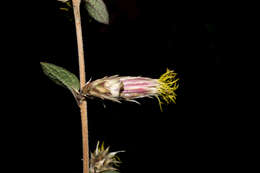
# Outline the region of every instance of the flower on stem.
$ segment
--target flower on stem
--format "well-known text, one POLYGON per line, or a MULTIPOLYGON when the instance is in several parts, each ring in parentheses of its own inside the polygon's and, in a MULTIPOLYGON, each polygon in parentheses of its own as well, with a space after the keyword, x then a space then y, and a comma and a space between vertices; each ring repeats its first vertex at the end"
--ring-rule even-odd
POLYGON ((116 154, 120 152, 124 152, 125 151, 109 152, 109 148, 108 146, 105 150, 104 145, 104 143, 103 142, 100 148, 99 145, 99 140, 96 147, 96 149, 92 154, 91 152, 90 167, 90 172, 93 173, 100 173, 106 171, 114 171, 118 169, 113 166, 118 166, 119 163, 121 163, 119 159, 116 155, 116 154))
POLYGON ((165 101, 168 104, 172 102, 175 103, 176 97, 177 96, 175 92, 178 87, 178 78, 176 78, 176 73, 172 70, 167 69, 166 73, 165 73, 158 79, 152 79, 152 78, 137 76, 139 77, 122 76, 114 75, 116 76, 106 77, 90 82, 90 81, 83 87, 81 91, 81 95, 87 97, 97 97, 102 99, 106 99, 120 103, 121 100, 136 102, 138 103, 135 99, 139 98, 148 97, 155 97, 158 99, 160 108, 162 111, 162 105, 165 101))

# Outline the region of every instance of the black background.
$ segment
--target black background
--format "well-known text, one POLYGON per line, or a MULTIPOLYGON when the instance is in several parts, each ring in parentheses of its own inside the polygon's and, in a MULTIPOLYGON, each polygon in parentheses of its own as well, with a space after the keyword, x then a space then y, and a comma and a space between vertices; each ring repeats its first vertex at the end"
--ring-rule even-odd
MULTIPOLYGON (((164 112, 161 113, 156 99, 139 99, 141 105, 125 102, 121 104, 96 99, 88 101, 89 134, 90 148, 92 152, 98 140, 104 141, 106 146, 110 146, 112 151, 123 150, 127 152, 119 154, 122 161, 120 169, 122 173, 139 172, 163 172, 210 171, 222 170, 225 166, 230 165, 230 158, 234 156, 231 136, 232 130, 226 125, 232 120, 223 113, 222 83, 220 82, 222 74, 222 26, 218 24, 204 24, 205 22, 194 22, 182 20, 182 15, 189 10, 182 12, 175 6, 170 6, 166 3, 162 8, 157 4, 144 1, 105 1, 110 15, 110 25, 104 25, 91 20, 82 7, 82 22, 85 53, 87 81, 91 76, 93 80, 114 74, 157 78, 165 72, 167 68, 175 70, 180 78, 180 86, 178 90, 177 104, 171 104, 164 107, 164 112)), ((40 122, 41 128, 40 132, 44 163, 43 167, 52 172, 82 173, 81 124, 79 110, 70 92, 50 81, 40 69, 40 102, 41 118, 40 122)), ((61 3, 54 1, 46 1, 42 8, 45 12, 42 16, 41 23, 37 35, 40 35, 39 44, 39 61, 48 62, 61 66, 78 75, 77 47, 72 13, 59 10, 61 3)), ((190 11, 190 16, 192 17, 195 11, 190 11)))

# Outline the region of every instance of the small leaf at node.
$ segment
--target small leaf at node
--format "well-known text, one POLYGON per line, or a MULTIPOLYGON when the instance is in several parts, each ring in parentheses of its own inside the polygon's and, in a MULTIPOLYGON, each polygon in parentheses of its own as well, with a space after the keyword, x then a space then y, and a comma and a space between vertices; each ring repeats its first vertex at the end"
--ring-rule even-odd
POLYGON ((39 63, 41 64, 43 71, 49 78, 57 84, 67 88, 71 90, 78 91, 79 91, 80 87, 80 84, 78 78, 72 73, 61 67, 57 66, 53 64, 43 62, 39 63))
POLYGON ((105 3, 104 4, 103 0, 85 0, 85 6, 90 16, 92 17, 97 21, 101 23, 108 24, 109 22, 109 16, 105 3))

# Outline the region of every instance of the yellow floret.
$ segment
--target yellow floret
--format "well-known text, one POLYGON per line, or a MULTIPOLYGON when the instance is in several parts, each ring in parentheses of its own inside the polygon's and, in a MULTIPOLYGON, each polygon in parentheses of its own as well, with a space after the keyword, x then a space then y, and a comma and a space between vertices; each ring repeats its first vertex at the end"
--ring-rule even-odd
POLYGON ((177 96, 175 92, 177 89, 179 85, 177 84, 178 78, 176 80, 176 75, 178 74, 173 72, 175 71, 167 69, 166 73, 162 74, 160 78, 158 79, 159 85, 157 89, 158 89, 158 96, 155 97, 158 99, 158 100, 161 111, 162 111, 162 104, 165 104, 161 101, 163 100, 168 104, 172 102, 175 103, 176 97, 177 96))

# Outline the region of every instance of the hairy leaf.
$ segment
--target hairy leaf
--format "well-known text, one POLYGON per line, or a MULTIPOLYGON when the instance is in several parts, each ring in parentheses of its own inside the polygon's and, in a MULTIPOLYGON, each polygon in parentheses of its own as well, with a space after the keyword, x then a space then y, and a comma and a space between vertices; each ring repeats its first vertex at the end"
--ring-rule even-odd
POLYGON ((80 84, 78 78, 72 73, 61 67, 57 66, 53 64, 41 62, 41 65, 44 73, 53 81, 57 84, 67 88, 71 90, 76 90, 77 92, 80 88, 80 84))
POLYGON ((108 24, 109 22, 109 16, 105 3, 104 4, 103 0, 85 0, 85 6, 90 16, 94 18, 97 21, 101 23, 108 24))

